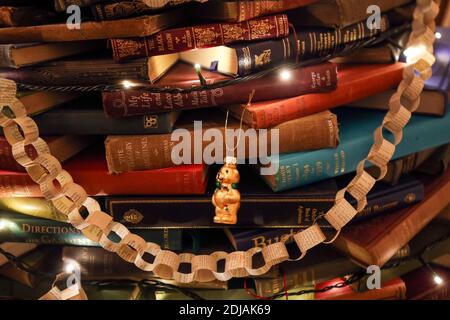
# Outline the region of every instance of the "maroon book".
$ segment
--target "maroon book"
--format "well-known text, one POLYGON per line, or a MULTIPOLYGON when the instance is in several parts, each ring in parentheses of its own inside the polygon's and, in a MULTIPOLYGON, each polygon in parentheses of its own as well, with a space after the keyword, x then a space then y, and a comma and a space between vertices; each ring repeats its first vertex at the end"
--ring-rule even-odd
MULTIPOLYGON (((152 93, 134 89, 102 92, 105 114, 111 117, 121 117, 171 111, 211 107, 222 105, 247 103, 251 92, 255 90, 253 101, 261 101, 286 98, 312 93, 330 92, 337 88, 337 66, 331 62, 317 65, 294 69, 289 80, 282 80, 277 73, 269 76, 219 88, 196 91, 188 93, 152 93)), ((164 85, 178 86, 177 82, 172 84, 166 83, 164 85)), ((172 70, 166 76, 170 77, 172 70)))
POLYGON ((187 27, 162 31, 151 36, 141 38, 111 39, 111 45, 114 59, 120 61, 128 59, 133 59, 180 52, 198 48, 202 48, 218 46, 243 41, 250 41, 275 38, 281 38, 286 37, 289 33, 289 27, 288 20, 286 15, 274 15, 236 23, 221 23, 201 25, 191 27, 187 27))

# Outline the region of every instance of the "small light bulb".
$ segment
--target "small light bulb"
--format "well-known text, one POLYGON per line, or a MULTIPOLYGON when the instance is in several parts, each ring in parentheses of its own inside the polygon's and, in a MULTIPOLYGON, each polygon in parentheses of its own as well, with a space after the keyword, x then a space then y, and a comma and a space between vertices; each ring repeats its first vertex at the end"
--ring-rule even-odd
POLYGON ((200 63, 199 65, 198 63, 194 65, 194 67, 197 72, 201 70, 201 68, 200 63))
POLYGON ((280 77, 283 81, 287 81, 291 79, 292 75, 291 71, 289 70, 283 70, 282 72, 281 70, 280 77))
POLYGON ((435 275, 434 278, 434 282, 438 285, 439 285, 443 284, 444 280, 438 275, 435 275))
POLYGON ((0 220, 0 230, 2 230, 6 228, 7 226, 7 221, 3 220, 0 220))
POLYGON ((136 85, 132 82, 128 80, 124 80, 123 82, 122 80, 122 85, 127 89, 129 89, 133 87, 134 86, 136 85))
POLYGON ((440 32, 436 32, 435 35, 436 39, 441 39, 442 38, 442 34, 440 32))

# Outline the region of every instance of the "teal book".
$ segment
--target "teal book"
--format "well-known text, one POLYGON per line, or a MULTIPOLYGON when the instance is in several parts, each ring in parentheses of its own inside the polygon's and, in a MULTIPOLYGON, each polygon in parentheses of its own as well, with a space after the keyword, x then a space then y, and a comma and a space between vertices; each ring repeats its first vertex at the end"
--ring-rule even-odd
MULTIPOLYGON (((86 237, 77 229, 68 223, 38 218, 4 211, 0 211, 0 243, 5 242, 20 242, 41 244, 58 245, 91 246, 99 246, 96 242, 92 241, 86 237)), ((153 229, 151 230, 136 230, 135 233, 139 235, 147 241, 156 243, 165 249, 176 250, 183 250, 182 230, 172 229, 153 229)), ((110 239, 117 242, 117 238, 110 239)))
MULTIPOLYGON (((385 112, 373 110, 359 110, 347 108, 341 108, 336 111, 340 125, 340 145, 335 149, 323 149, 314 151, 280 155, 278 159, 274 156, 271 160, 273 168, 278 166, 277 173, 272 175, 261 175, 265 182, 271 187, 273 191, 278 192, 343 175, 355 171, 359 162, 366 157, 374 141, 373 132, 382 122, 385 112)), ((419 115, 414 115, 404 130, 403 140, 397 147, 394 155, 395 159, 430 148, 439 146, 450 142, 450 113, 448 110, 443 118, 437 118, 419 115)), ((385 138, 392 142, 392 134, 384 133, 385 138)))

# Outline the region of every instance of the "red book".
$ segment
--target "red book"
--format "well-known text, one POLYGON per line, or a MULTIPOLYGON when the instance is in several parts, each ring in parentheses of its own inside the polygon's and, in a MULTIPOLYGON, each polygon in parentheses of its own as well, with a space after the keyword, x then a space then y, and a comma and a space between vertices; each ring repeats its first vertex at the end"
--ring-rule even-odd
MULTIPOLYGON (((291 98, 253 103, 245 112, 244 121, 250 126, 254 128, 270 128, 284 122, 347 104, 372 95, 385 91, 398 85, 402 79, 402 75, 405 64, 400 63, 381 65, 377 64, 365 65, 338 65, 338 75, 339 81, 337 89, 328 93, 315 94, 315 93, 298 96, 291 98)), ((240 104, 230 108, 231 113, 238 118, 242 116, 243 108, 240 104)))
POLYGON ((139 38, 112 39, 111 44, 114 59, 120 61, 128 59, 133 59, 180 52, 198 48, 202 48, 218 46, 243 41, 250 41, 266 39, 286 37, 289 33, 289 23, 286 15, 273 15, 275 16, 262 17, 247 21, 234 23, 222 23, 210 24, 166 30, 147 37, 139 38))
MULTIPOLYGON (((179 110, 202 108, 233 104, 246 104, 252 91, 256 90, 252 101, 260 101, 285 98, 315 92, 328 92, 336 89, 337 83, 337 69, 335 64, 330 62, 293 70, 289 80, 282 80, 277 73, 269 76, 219 88, 185 93, 152 93, 134 89, 103 92, 103 105, 106 114, 111 117, 121 117, 179 110)), ((170 84, 165 81, 165 86, 178 86, 178 83, 170 84)), ((172 69, 167 76, 171 77, 172 69)))
MULTIPOLYGON (((165 195, 204 194, 206 190, 208 167, 204 165, 191 165, 181 166, 165 169, 131 172, 112 175, 108 173, 107 165, 102 148, 95 149, 91 148, 65 163, 62 167, 71 174, 75 182, 81 185, 90 196, 117 195, 165 195)), ((0 171, 0 197, 41 197, 43 196, 38 185, 31 180, 26 172, 0 171)))

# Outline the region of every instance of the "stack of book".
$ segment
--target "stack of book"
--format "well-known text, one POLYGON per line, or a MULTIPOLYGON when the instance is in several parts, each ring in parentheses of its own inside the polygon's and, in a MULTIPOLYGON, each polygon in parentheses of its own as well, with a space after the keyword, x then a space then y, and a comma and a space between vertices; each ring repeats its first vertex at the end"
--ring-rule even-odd
MULTIPOLYGON (((281 241, 318 221, 324 230, 331 227, 320 217, 333 206, 336 193, 352 179, 359 161, 366 156, 373 142, 373 131, 380 125, 406 65, 403 50, 410 31, 415 3, 410 0, 309 0, 197 1, 193 0, 117 1, 92 0, 0 1, 0 77, 14 80, 18 85, 18 97, 39 127, 40 136, 49 144, 52 153, 79 184, 102 205, 102 209, 133 232, 167 250, 202 254, 220 251, 246 250, 281 241), (216 187, 216 174, 232 141, 239 162, 241 202, 237 225, 215 224, 211 200, 216 187), (382 12, 374 24, 368 23, 367 7, 377 4, 382 12), (80 21, 66 11, 73 5, 80 7, 80 21), (227 140, 226 129, 242 129, 238 135, 227 140)), ((41 280, 42 271, 58 273, 66 267, 80 267, 80 278, 90 299, 184 299, 186 290, 206 299, 256 299, 260 298, 325 299, 447 299, 450 283, 449 246, 450 162, 450 114, 447 107, 450 88, 450 29, 440 26, 435 46, 436 63, 422 95, 420 106, 405 129, 402 143, 398 146, 385 178, 369 193, 367 206, 342 233, 332 246, 315 248, 303 261, 283 263, 261 277, 184 285, 156 278, 97 246, 98 237, 89 227, 81 232, 69 224, 66 217, 44 199, 41 189, 15 161, 6 138, 0 136, 0 297, 35 299, 49 290, 50 283, 41 280), (366 266, 381 267, 381 289, 368 288, 366 266), (344 282, 348 285, 323 292, 322 288, 344 282), (427 264, 418 263, 416 257, 425 251, 427 264), (104 280, 109 285, 93 285, 104 280), (166 286, 151 286, 158 281, 166 286), (298 291, 316 292, 298 295, 298 291)))

